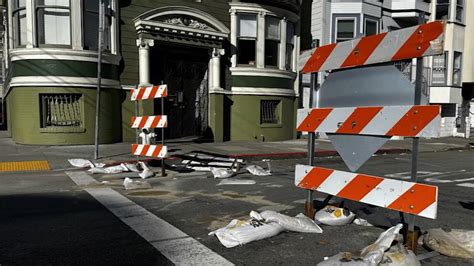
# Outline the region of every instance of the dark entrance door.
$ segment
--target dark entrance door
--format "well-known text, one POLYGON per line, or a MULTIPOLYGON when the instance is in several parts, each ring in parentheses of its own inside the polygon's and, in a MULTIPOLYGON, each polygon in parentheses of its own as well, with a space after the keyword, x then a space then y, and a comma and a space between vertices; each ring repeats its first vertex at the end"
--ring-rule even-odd
MULTIPOLYGON (((165 98, 164 103, 165 114, 168 115, 168 127, 165 131, 165 139, 174 139, 201 136, 207 126, 208 94, 207 72, 210 55, 207 49, 183 46, 160 45, 150 48, 150 69, 151 83, 160 85, 161 81, 168 85, 168 91, 169 97, 165 98)), ((161 114, 161 99, 155 100, 155 114, 161 114)))

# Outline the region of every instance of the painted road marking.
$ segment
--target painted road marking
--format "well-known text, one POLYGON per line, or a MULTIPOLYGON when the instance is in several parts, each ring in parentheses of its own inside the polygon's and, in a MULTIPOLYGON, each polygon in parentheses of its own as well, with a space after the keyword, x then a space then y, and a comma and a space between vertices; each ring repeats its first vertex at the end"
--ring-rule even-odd
MULTIPOLYGON (((458 183, 457 186, 468 187, 474 187, 474 183, 459 183, 461 182, 474 181, 474 177, 460 179, 456 179, 450 180, 445 178, 450 176, 459 175, 473 174, 474 172, 470 171, 469 172, 463 169, 461 170, 442 172, 418 171, 418 178, 424 178, 424 182, 443 184, 454 183, 458 183)), ((409 180, 410 178, 411 172, 401 172, 399 173, 388 174, 384 176, 386 177, 404 180, 409 180)))
POLYGON ((48 161, 44 160, 40 161, 30 161, 8 162, 1 162, 0 165, 0 172, 5 172, 26 171, 38 171, 51 170, 48 161))
MULTIPOLYGON (((234 265, 232 263, 172 225, 143 208, 111 188, 85 188, 86 191, 122 221, 130 227, 153 246, 173 263, 179 265, 234 265)), ((77 185, 82 185, 99 184, 95 179, 83 172, 65 172, 77 185)))

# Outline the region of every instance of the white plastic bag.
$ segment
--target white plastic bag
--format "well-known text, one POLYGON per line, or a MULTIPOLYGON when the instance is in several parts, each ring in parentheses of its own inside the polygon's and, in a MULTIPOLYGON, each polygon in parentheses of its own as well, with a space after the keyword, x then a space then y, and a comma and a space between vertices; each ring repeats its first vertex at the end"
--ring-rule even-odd
POLYGON ((211 171, 215 179, 227 178, 231 177, 234 175, 234 171, 230 169, 219 168, 211 167, 210 166, 210 171, 211 171))
POLYGON ((92 174, 107 174, 108 172, 102 167, 93 167, 89 169, 88 172, 92 174))
POLYGON ((257 217, 256 212, 251 212, 251 216, 255 218, 261 217, 267 223, 275 222, 282 226, 285 230, 297 232, 308 233, 322 233, 323 231, 314 221, 307 217, 303 214, 299 213, 296 217, 292 217, 273 211, 268 210, 261 212, 257 217))
POLYGON ((439 229, 429 229, 423 239, 425 244, 430 248, 444 255, 448 256, 471 259, 474 259, 474 231, 465 230, 459 229, 452 229, 448 232, 442 229, 438 228, 439 229))
POLYGON ((121 164, 124 165, 129 171, 134 172, 141 172, 138 169, 136 164, 130 163, 125 163, 121 164))
POLYGON ((130 178, 126 177, 124 180, 123 184, 126 190, 141 189, 147 189, 151 188, 151 184, 145 181, 141 181, 133 180, 130 178))
POLYGON ((400 244, 394 246, 384 253, 382 260, 379 265, 384 266, 417 266, 421 265, 413 251, 407 249, 404 245, 400 243, 400 244))
POLYGON ((88 167, 92 167, 96 166, 89 160, 83 159, 68 159, 69 162, 72 166, 81 168, 88 167))
POLYGON ((344 208, 341 208, 330 205, 327 205, 327 206, 315 213, 314 220, 318 223, 336 226, 349 224, 355 218, 355 214, 348 210, 344 208))
POLYGON ((265 170, 263 167, 256 165, 250 165, 246 167, 246 170, 252 174, 252 175, 259 176, 269 176, 271 175, 270 171, 265 170))
POLYGON ((148 167, 144 162, 139 162, 140 165, 143 170, 139 175, 142 179, 146 179, 147 178, 152 177, 154 176, 154 172, 149 168, 148 167))
POLYGON ((215 235, 224 246, 228 248, 234 247, 239 245, 243 245, 250 242, 267 238, 274 236, 278 234, 285 229, 277 223, 265 223, 261 221, 253 218, 249 220, 239 220, 235 219, 231 221, 228 225, 222 228, 216 230, 209 233, 209 235, 215 235))
POLYGON ((373 225, 368 222, 367 220, 360 218, 355 218, 353 221, 354 224, 362 226, 372 227, 373 225))
POLYGON ((105 171, 110 174, 118 173, 127 172, 129 171, 127 167, 123 164, 119 164, 121 165, 112 166, 105 168, 105 171))

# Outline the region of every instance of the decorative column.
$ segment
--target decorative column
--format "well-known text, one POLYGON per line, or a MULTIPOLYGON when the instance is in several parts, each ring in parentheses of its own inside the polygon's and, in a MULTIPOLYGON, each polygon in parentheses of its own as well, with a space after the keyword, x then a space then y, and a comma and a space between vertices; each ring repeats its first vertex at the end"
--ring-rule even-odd
POLYGON ((231 35, 230 33, 231 53, 231 65, 232 67, 236 67, 237 63, 237 48, 236 50, 237 44, 237 33, 238 35, 237 28, 238 28, 236 11, 232 9, 230 11, 231 35))
POLYGON ((266 13, 264 11, 260 11, 257 17, 257 45, 256 62, 257 68, 264 68, 265 66, 265 17, 266 13))
POLYGON ((280 41, 279 60, 279 69, 281 70, 285 70, 286 72, 286 58, 287 38, 287 18, 283 17, 280 21, 280 41))
POLYGON ((139 48, 139 84, 143 86, 144 85, 149 85, 150 83, 150 65, 149 60, 150 62, 149 55, 149 47, 153 47, 154 45, 154 40, 142 39, 141 38, 137 40, 137 45, 139 48))
POLYGON ((211 54, 211 58, 209 72, 210 73, 209 77, 210 91, 220 90, 222 89, 220 85, 221 75, 220 76, 221 68, 221 58, 225 53, 224 49, 220 49, 214 48, 211 54))

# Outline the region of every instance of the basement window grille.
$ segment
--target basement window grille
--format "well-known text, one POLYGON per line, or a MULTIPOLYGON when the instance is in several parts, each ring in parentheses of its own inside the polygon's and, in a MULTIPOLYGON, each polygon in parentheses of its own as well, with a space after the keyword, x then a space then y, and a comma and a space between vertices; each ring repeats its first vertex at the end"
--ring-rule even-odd
POLYGON ((281 100, 263 100, 261 101, 260 110, 260 123, 263 124, 279 124, 280 122, 280 117, 279 112, 281 100))
POLYGON ((80 94, 44 94, 40 95, 41 109, 41 128, 77 128, 82 127, 83 123, 82 118, 82 108, 80 102, 82 95, 80 94))

